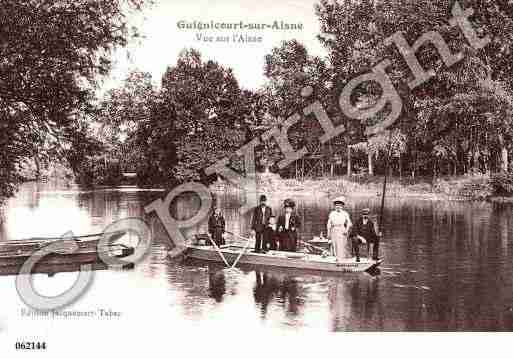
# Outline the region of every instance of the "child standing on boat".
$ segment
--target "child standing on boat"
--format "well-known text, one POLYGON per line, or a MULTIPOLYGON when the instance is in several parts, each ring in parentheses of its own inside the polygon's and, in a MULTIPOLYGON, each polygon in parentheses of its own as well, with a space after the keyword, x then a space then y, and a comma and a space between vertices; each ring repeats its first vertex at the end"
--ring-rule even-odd
POLYGON ((216 245, 220 246, 225 244, 224 235, 225 237, 225 220, 223 216, 219 207, 215 207, 213 213, 210 217, 208 223, 208 231, 210 234, 212 239, 216 245))
POLYGON ((349 243, 349 234, 352 224, 349 214, 343 209, 346 201, 344 196, 341 196, 334 199, 333 202, 335 209, 330 212, 327 224, 327 231, 328 237, 331 241, 337 260, 340 262, 352 256, 349 243))
POLYGON ((270 216, 268 226, 265 228, 264 233, 264 251, 271 250, 277 250, 278 248, 278 233, 277 228, 276 217, 273 215, 270 216))

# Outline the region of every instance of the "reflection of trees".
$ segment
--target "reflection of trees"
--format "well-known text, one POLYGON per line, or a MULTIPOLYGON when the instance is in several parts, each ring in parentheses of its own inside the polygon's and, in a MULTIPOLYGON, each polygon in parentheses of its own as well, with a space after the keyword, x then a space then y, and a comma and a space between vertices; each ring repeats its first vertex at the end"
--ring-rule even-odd
POLYGON ((510 235, 513 228, 513 221, 511 215, 511 205, 497 204, 493 208, 496 212, 498 232, 500 240, 502 251, 503 256, 508 257, 508 250, 510 235))
POLYGON ((7 240, 7 235, 5 225, 5 219, 4 214, 1 208, 0 209, 0 242, 3 241, 7 240))
POLYGON ((332 316, 332 331, 355 330, 363 330, 367 329, 374 330, 384 330, 384 313, 381 301, 379 289, 379 284, 377 279, 363 278, 337 278, 330 283, 329 290, 329 299, 330 309, 332 316))
POLYGON ((13 205, 21 207, 25 207, 32 211, 36 209, 40 206, 41 194, 40 194, 42 190, 51 190, 56 189, 52 186, 48 185, 44 185, 39 182, 26 182, 21 185, 18 191, 15 196, 6 200, 0 201, 3 208, 9 208, 9 206, 13 205))
POLYGON ((32 210, 34 210, 39 207, 40 203, 40 193, 42 189, 42 184, 39 182, 31 182, 33 183, 29 183, 27 188, 29 189, 27 192, 27 207, 32 210))
POLYGON ((144 217, 144 211, 143 206, 147 203, 146 194, 139 192, 125 192, 113 189, 111 190, 89 191, 79 192, 77 196, 78 207, 85 210, 91 216, 92 220, 95 225, 101 225, 105 226, 115 221, 129 217, 144 217))

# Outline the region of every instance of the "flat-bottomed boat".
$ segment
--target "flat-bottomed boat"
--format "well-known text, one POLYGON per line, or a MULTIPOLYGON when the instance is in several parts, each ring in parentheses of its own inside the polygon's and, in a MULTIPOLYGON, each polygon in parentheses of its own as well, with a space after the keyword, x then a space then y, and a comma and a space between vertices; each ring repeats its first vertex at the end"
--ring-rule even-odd
POLYGON ((354 258, 349 258, 346 260, 338 262, 334 256, 326 256, 315 254, 296 252, 274 251, 270 251, 263 253, 254 253, 251 248, 231 244, 220 246, 217 250, 214 246, 193 244, 188 244, 185 253, 186 257, 200 260, 218 262, 225 262, 229 265, 235 263, 276 267, 301 269, 325 272, 362 272, 371 270, 379 266, 382 260, 374 260, 367 258, 361 258, 359 262, 354 258))

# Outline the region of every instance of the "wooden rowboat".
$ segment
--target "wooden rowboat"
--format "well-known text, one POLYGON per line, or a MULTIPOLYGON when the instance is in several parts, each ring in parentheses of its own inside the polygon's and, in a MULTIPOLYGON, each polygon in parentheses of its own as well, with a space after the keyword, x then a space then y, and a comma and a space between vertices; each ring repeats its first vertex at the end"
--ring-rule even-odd
POLYGON ((70 267, 77 268, 83 264, 93 264, 96 266, 101 262, 101 258, 110 257, 123 258, 134 254, 134 248, 120 244, 112 243, 125 235, 126 231, 119 231, 106 234, 102 233, 91 235, 74 237, 65 239, 57 238, 42 238, 23 240, 8 241, 0 243, 0 275, 18 273, 21 268, 30 258, 35 259, 37 264, 33 267, 33 272, 57 272, 60 267, 69 269, 70 267), (44 248, 54 243, 59 243, 59 249, 53 253, 44 253, 44 248), (108 236, 108 244, 104 245, 100 245, 100 241, 104 236, 108 236))
POLYGON ((270 251, 266 253, 254 253, 250 248, 234 245, 225 245, 218 248, 224 257, 224 260, 216 249, 212 246, 196 245, 188 245, 185 254, 186 257, 205 261, 222 262, 226 261, 230 266, 239 258, 237 263, 275 267, 303 269, 308 270, 324 272, 362 272, 371 270, 377 267, 381 264, 382 260, 375 261, 367 258, 362 258, 359 263, 353 258, 349 258, 341 262, 337 262, 335 257, 331 256, 325 256, 314 254, 298 253, 279 251, 270 251))
POLYGON ((80 236, 64 237, 37 237, 19 240, 15 240, 0 242, 0 258, 5 255, 11 252, 20 250, 27 251, 31 250, 36 251, 50 244, 58 241, 62 241, 70 243, 75 243, 80 248, 96 248, 103 237, 108 238, 108 243, 111 243, 119 239, 125 235, 127 231, 116 231, 114 232, 93 234, 80 236))

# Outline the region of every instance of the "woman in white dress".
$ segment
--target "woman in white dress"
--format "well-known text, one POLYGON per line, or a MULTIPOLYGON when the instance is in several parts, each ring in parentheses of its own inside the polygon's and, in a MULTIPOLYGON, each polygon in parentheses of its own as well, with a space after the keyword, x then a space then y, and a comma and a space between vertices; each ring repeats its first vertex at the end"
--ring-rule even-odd
POLYGON ((333 202, 335 209, 330 212, 327 224, 327 230, 328 238, 331 240, 335 255, 338 262, 351 257, 351 253, 349 239, 349 235, 352 224, 349 214, 343 209, 345 202, 345 197, 341 196, 334 199, 333 202))

